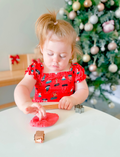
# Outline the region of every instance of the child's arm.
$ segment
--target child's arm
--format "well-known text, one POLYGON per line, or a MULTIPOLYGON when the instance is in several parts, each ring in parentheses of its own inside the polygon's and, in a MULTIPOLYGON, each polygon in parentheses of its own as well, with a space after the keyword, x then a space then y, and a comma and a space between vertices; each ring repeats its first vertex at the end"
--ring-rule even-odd
POLYGON ((59 102, 59 108, 63 109, 67 109, 69 110, 75 105, 80 104, 84 102, 88 96, 89 92, 87 84, 85 80, 81 81, 83 82, 77 83, 75 85, 75 93, 70 96, 65 96, 62 98, 61 99, 59 102))
POLYGON ((34 80, 33 77, 33 76, 26 74, 24 78, 22 80, 16 87, 14 92, 14 96, 16 104, 17 104, 18 108, 26 114, 30 113, 35 114, 39 114, 40 119, 41 119, 43 118, 41 117, 46 115, 46 113, 43 107, 38 103, 33 103, 30 97, 30 94, 36 82, 35 78, 34 80))

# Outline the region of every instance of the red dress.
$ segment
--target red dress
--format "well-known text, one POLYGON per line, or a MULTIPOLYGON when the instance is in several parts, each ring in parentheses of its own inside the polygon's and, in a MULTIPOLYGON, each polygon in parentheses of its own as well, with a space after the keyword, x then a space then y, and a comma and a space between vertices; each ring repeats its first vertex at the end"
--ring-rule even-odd
POLYGON ((41 62, 33 61, 33 62, 27 69, 25 73, 29 72, 28 73, 29 75, 33 75, 33 78, 37 81, 35 85, 35 94, 33 100, 33 102, 59 102, 60 99, 64 96, 69 96, 74 93, 75 89, 75 83, 83 81, 86 77, 84 70, 84 68, 77 63, 71 64, 69 71, 60 72, 56 73, 45 73, 43 72, 44 68, 42 63, 41 62))

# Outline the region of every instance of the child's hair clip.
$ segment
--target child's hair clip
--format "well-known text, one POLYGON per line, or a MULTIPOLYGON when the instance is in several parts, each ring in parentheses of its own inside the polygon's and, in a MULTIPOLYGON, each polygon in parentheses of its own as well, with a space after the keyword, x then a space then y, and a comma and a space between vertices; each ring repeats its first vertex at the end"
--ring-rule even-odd
POLYGON ((56 25, 58 24, 58 21, 57 21, 53 24, 56 25))

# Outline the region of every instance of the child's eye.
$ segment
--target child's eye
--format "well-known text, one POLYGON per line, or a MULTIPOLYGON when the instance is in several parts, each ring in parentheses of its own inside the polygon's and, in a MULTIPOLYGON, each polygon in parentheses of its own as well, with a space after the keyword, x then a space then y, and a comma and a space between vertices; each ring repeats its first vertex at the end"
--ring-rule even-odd
POLYGON ((48 53, 49 56, 52 56, 54 54, 52 53, 48 53))
POLYGON ((63 55, 60 55, 61 58, 65 58, 67 56, 63 55))

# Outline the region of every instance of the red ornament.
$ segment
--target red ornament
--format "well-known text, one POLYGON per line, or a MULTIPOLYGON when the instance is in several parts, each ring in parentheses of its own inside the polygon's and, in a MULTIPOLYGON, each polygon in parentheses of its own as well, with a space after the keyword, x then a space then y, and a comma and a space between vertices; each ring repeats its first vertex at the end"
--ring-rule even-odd
POLYGON ((110 32, 114 30, 114 20, 110 20, 110 21, 105 22, 102 24, 103 28, 103 31, 106 33, 110 32))
POLYGON ((11 61, 13 65, 15 61, 18 65, 20 59, 19 55, 14 56, 10 55, 11 61))

